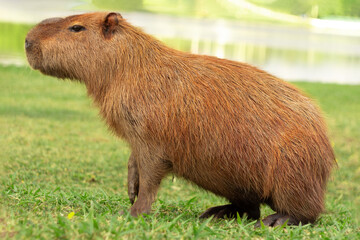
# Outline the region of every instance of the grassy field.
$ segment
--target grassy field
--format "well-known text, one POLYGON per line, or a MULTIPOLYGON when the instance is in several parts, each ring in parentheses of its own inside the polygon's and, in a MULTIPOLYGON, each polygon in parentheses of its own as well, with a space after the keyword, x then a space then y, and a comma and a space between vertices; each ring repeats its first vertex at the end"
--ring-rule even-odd
MULTIPOLYGON (((329 184, 325 212, 316 224, 297 227, 253 229, 254 222, 243 219, 222 221, 197 219, 201 212, 207 208, 225 201, 182 180, 169 176, 163 183, 151 215, 137 218, 119 214, 119 211, 126 210, 130 207, 126 191, 127 161, 129 150, 126 144, 109 133, 98 115, 96 109, 87 97, 85 88, 79 84, 43 76, 39 73, 26 68, 0 67, 0 238, 39 239, 179 239, 333 239, 360 239, 360 233, 358 216, 360 205, 360 86, 354 86, 308 83, 295 83, 301 88, 319 102, 326 116, 332 141, 337 155, 338 165, 329 184)), ((267 207, 262 207, 262 217, 273 212, 267 207)))

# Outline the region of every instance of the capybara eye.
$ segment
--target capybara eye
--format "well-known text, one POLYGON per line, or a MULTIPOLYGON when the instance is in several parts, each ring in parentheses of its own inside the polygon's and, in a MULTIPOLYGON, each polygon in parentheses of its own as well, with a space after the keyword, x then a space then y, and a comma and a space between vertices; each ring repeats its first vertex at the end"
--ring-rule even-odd
POLYGON ((73 32, 78 32, 86 30, 87 29, 83 26, 79 25, 74 25, 70 27, 69 26, 69 30, 73 32))

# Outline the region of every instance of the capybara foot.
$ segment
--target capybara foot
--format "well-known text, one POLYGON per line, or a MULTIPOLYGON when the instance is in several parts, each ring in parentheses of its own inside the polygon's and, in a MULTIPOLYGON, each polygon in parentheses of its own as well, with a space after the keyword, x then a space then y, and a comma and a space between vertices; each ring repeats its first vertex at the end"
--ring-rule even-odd
MULTIPOLYGON (((263 224, 266 226, 274 227, 283 225, 287 220, 287 225, 299 225, 300 221, 295 219, 295 218, 288 215, 286 215, 277 213, 268 216, 262 220, 263 224)), ((261 227, 261 220, 258 220, 254 227, 256 228, 261 227)))
POLYGON ((238 215, 237 214, 238 211, 240 216, 244 213, 243 212, 239 212, 238 209, 234 204, 227 204, 229 205, 225 205, 213 207, 208 209, 200 215, 200 218, 208 218, 212 216, 215 218, 234 218, 238 215))
POLYGON ((134 206, 130 208, 130 212, 131 216, 136 217, 137 217, 143 214, 148 214, 150 213, 150 209, 144 209, 138 208, 134 208, 134 206))
POLYGON ((151 210, 151 206, 147 207, 141 206, 140 204, 136 204, 137 202, 130 208, 130 214, 134 217, 136 217, 142 214, 149 214, 151 210))

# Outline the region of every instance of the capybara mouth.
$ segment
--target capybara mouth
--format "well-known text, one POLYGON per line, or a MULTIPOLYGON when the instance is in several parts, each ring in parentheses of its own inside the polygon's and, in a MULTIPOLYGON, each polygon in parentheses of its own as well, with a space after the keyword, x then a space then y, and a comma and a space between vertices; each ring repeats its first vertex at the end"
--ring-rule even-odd
POLYGON ((27 38, 25 40, 25 45, 26 55, 29 63, 32 68, 38 70, 42 70, 42 54, 41 50, 37 44, 33 41, 27 38))
POLYGON ((43 53, 40 47, 36 43, 34 44, 29 44, 29 42, 25 41, 26 56, 30 65, 33 69, 38 70, 42 73, 46 75, 53 76, 63 79, 70 77, 66 74, 61 69, 57 69, 49 66, 44 58, 43 53))

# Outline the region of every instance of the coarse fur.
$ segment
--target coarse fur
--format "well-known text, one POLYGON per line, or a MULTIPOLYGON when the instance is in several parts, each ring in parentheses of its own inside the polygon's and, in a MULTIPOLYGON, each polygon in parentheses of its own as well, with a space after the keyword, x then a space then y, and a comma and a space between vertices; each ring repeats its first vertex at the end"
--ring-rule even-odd
POLYGON ((149 213, 161 181, 165 175, 172 173, 191 181, 203 188, 229 200, 231 204, 210 209, 202 215, 206 217, 213 215, 217 217, 232 216, 237 212, 256 219, 260 217, 259 205, 266 202, 277 214, 271 215, 275 220, 267 225, 274 225, 274 221, 288 219, 291 224, 314 222, 323 210, 326 185, 335 157, 327 136, 325 124, 318 109, 311 100, 291 85, 265 72, 247 64, 213 57, 186 53, 172 49, 130 24, 117 13, 105 13, 99 12, 61 18, 44 20, 29 32, 26 39, 26 51, 30 65, 44 74, 81 81, 86 85, 88 93, 100 109, 100 114, 114 133, 128 142, 132 151, 129 161, 129 196, 132 203, 137 199, 131 209, 131 214, 135 216, 144 213, 149 213))

